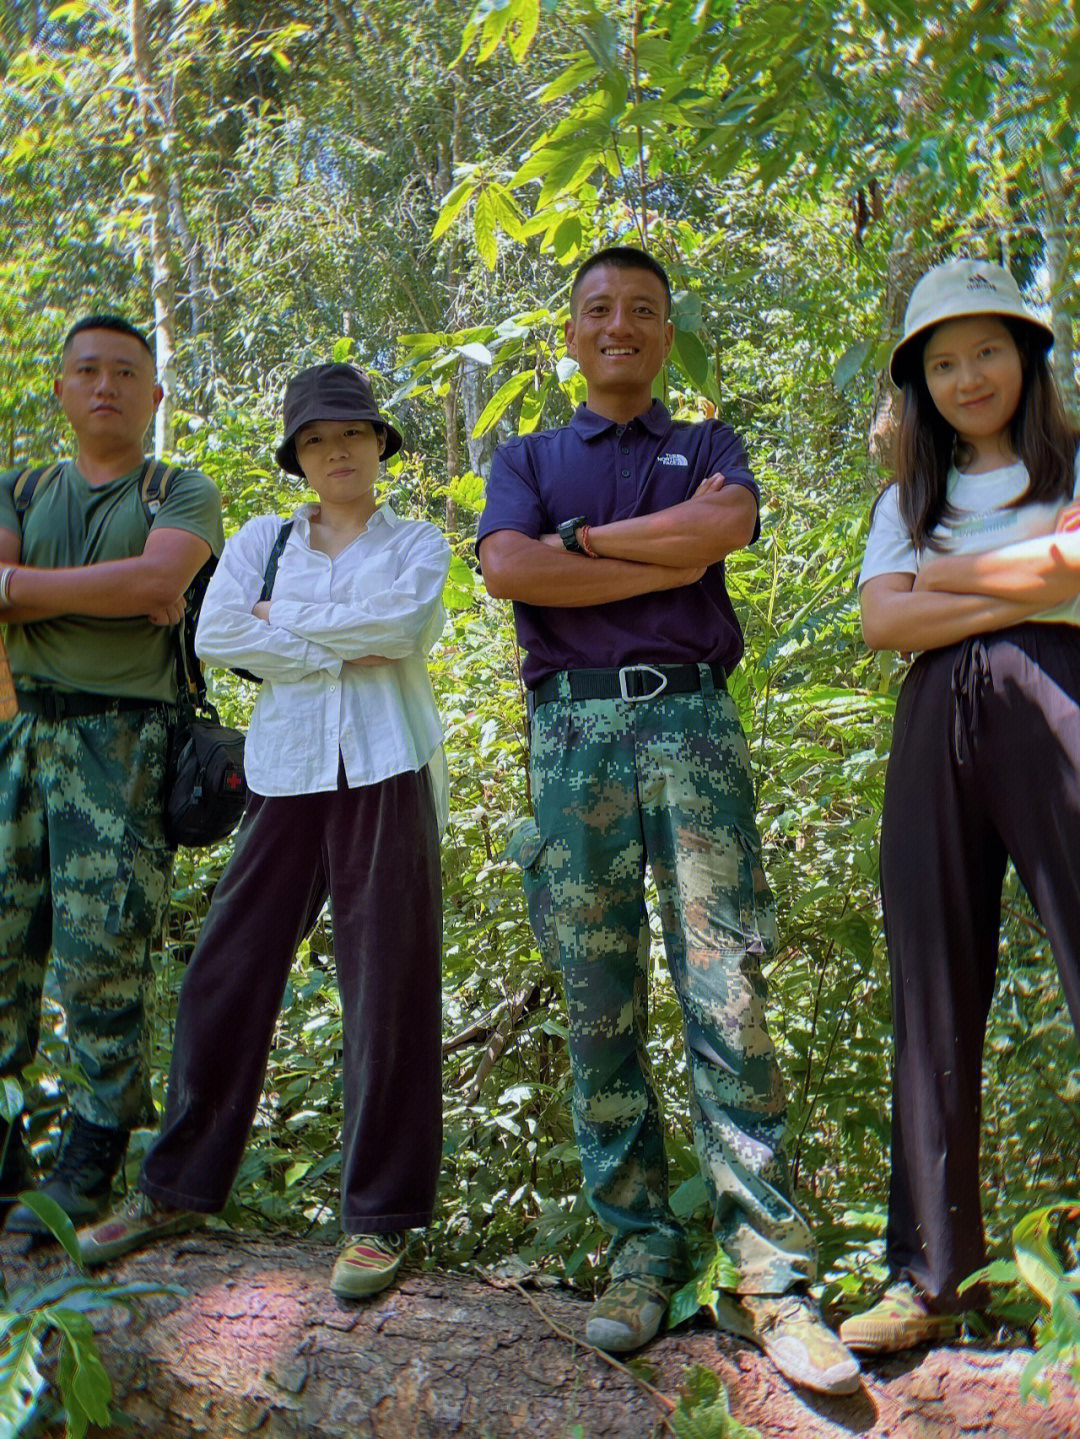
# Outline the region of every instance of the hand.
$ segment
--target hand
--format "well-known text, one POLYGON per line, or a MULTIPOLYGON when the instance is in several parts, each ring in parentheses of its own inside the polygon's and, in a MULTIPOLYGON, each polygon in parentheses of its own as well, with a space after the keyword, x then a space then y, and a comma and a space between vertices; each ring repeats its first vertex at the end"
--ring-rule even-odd
POLYGON ((1071 502, 1064 507, 1058 517, 1054 528, 1056 533, 1080 530, 1080 500, 1071 502))
POLYGON ((171 627, 179 623, 186 610, 186 599, 181 595, 173 604, 165 606, 160 609, 151 612, 146 616, 152 624, 162 627, 171 627))
POLYGON ((253 607, 251 612, 254 617, 268 623, 270 618, 270 609, 271 601, 267 600, 257 602, 253 607))
POLYGON ((725 482, 724 476, 720 472, 716 472, 703 480, 696 489, 692 498, 697 498, 706 495, 719 492, 725 482))
POLYGON ((547 533, 539 537, 539 542, 555 549, 564 549, 563 541, 557 533, 547 533))

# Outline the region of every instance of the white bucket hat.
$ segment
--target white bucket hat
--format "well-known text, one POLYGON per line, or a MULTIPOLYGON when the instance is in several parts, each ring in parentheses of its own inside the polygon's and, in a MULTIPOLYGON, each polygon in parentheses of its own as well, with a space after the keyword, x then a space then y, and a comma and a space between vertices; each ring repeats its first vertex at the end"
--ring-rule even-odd
POLYGON ((931 328, 944 321, 976 314, 991 314, 1018 319, 1031 327, 1036 344, 1048 350, 1053 342, 1053 328, 1028 308, 1012 275, 1001 266, 969 259, 955 259, 937 266, 927 272, 915 286, 905 312, 903 338, 894 349, 890 361, 890 373, 894 383, 900 386, 920 351, 916 341, 931 328))

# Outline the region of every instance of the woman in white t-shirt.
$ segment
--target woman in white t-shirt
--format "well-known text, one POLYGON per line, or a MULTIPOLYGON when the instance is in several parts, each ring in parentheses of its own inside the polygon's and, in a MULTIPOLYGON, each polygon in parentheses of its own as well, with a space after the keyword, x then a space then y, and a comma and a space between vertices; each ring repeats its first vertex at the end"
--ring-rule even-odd
POLYGON ((1076 434, 1067 421, 1046 359, 1053 331, 1025 307, 1013 278, 999 266, 957 259, 929 271, 913 291, 890 371, 903 392, 894 481, 875 506, 860 582, 863 631, 870 648, 918 652, 898 698, 882 820, 881 885, 891 971, 896 1052, 892 1112, 892 1169, 887 1240, 890 1286, 878 1305, 842 1325, 842 1338, 854 1350, 883 1353, 946 1337, 956 1328, 957 1286, 986 1261, 978 1173, 982 1044, 996 977, 1001 887, 1011 857, 1047 931, 1074 1024, 1080 1030, 1080 548, 1076 434))

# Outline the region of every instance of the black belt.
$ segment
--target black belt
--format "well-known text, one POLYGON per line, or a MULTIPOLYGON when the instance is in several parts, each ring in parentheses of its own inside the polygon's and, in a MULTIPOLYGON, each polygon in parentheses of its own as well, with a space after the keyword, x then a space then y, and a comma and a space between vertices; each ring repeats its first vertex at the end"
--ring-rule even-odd
MULTIPOLYGON (((697 692, 702 688, 701 666, 690 664, 670 666, 646 664, 637 664, 605 669, 581 669, 565 671, 572 701, 599 699, 622 699, 629 702, 638 702, 666 695, 697 692)), ((548 677, 528 693, 529 714, 539 706, 561 698, 559 673, 548 677)), ((723 665, 715 663, 706 666, 717 689, 726 689, 726 674, 723 665)))
POLYGON ((90 693, 66 693, 49 689, 25 690, 16 689, 16 696, 20 710, 51 721, 104 714, 163 708, 163 702, 133 697, 121 697, 90 693))

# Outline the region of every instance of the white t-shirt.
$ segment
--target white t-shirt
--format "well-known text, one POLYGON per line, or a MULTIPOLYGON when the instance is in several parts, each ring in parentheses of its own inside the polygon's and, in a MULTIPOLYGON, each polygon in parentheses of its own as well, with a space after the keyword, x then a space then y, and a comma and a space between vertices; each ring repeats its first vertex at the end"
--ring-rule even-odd
MULTIPOLYGON (((1011 465, 982 474, 964 474, 951 467, 947 480, 947 497, 956 514, 952 522, 938 524, 932 532, 950 554, 982 553, 1051 532, 1065 501, 1029 503, 1012 510, 1006 507, 1027 490, 1029 474, 1021 461, 1011 465)), ((875 509, 859 578, 859 586, 882 574, 897 573, 917 575, 924 562, 931 562, 940 551, 917 551, 899 511, 897 486, 891 485, 883 494, 875 509)), ((1036 621, 1080 623, 1080 597, 1032 617, 1036 621)), ((1074 498, 1080 498, 1080 452, 1077 455, 1074 498)))

